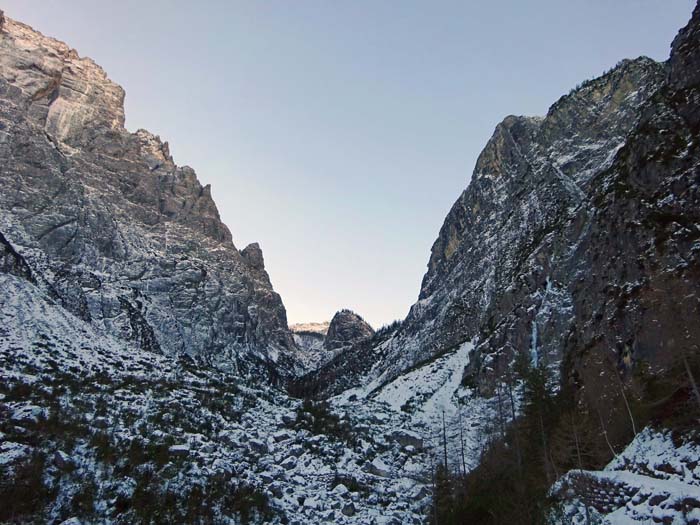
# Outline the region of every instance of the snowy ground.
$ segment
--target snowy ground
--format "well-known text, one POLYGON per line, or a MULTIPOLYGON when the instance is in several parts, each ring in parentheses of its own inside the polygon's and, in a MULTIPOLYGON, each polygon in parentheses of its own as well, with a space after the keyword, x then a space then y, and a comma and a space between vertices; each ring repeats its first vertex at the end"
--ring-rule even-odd
POLYGON ((0 477, 10 480, 38 454, 44 463, 42 481, 52 495, 44 521, 55 524, 78 515, 84 522, 129 523, 151 511, 174 521, 185 519, 190 506, 212 514, 219 523, 239 523, 242 513, 230 509, 248 507, 253 521, 275 523, 421 523, 430 500, 426 457, 419 441, 411 439, 411 416, 387 408, 384 402, 362 400, 329 407, 330 424, 319 429, 304 424, 310 416, 300 406, 300 402, 266 386, 248 384, 218 371, 201 367, 188 359, 180 360, 140 351, 78 319, 47 299, 37 287, 12 275, 0 274, 0 402, 0 477), (232 505, 212 504, 220 491, 231 497, 232 505), (75 502, 92 501, 87 510, 75 502))
POLYGON ((670 525, 700 525, 700 444, 695 436, 676 437, 675 443, 670 432, 660 432, 647 428, 638 434, 631 444, 602 471, 571 471, 552 488, 565 502, 562 516, 557 516, 555 520, 565 519, 574 524, 586 524, 586 502, 589 518, 593 516, 598 523, 609 525, 637 525, 641 523, 662 523, 670 525), (575 492, 576 498, 570 499, 575 492))
MULTIPOLYGON (((188 521, 187 512, 208 512, 215 523, 241 523, 244 511, 254 523, 422 524, 430 502, 431 467, 441 459, 444 417, 450 467, 455 471, 474 468, 498 418, 493 398, 486 400, 462 382, 474 345, 471 341, 382 385, 374 384, 342 393, 325 408, 305 406, 281 392, 183 359, 143 352, 71 315, 28 281, 0 273, 0 433, 0 479, 12 480, 38 457, 42 460, 41 481, 51 495, 43 521, 56 524, 78 516, 85 522, 130 523, 155 514, 171 522, 188 521)), ((570 471, 552 490, 564 501, 562 522, 586 523, 586 500, 590 517, 611 525, 639 523, 700 524, 700 445, 695 441, 674 442, 670 434, 645 429, 603 472, 570 471)))
POLYGON ((462 385, 464 370, 468 364, 470 353, 475 346, 473 342, 465 342, 454 350, 408 372, 382 387, 378 380, 364 387, 350 390, 337 397, 334 401, 341 405, 351 399, 369 399, 387 408, 395 414, 407 414, 410 428, 424 440, 427 451, 431 453, 433 463, 441 460, 443 452, 442 441, 443 415, 448 447, 448 459, 454 471, 469 470, 475 466, 486 444, 486 439, 494 420, 494 410, 493 403, 476 394, 471 388, 462 385))

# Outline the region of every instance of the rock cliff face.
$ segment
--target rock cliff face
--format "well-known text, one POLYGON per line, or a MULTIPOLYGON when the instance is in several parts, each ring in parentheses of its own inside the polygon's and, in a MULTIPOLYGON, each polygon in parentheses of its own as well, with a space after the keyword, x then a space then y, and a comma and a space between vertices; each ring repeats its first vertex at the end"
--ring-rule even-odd
POLYGON ((341 310, 335 314, 330 323, 324 342, 324 347, 328 350, 335 350, 371 338, 374 333, 372 327, 357 314, 349 310, 341 310))
POLYGON ((91 59, 81 57, 64 43, 44 36, 25 25, 6 18, 0 27, 0 204, 0 228, 5 252, 16 254, 47 289, 71 312, 103 329, 146 349, 172 354, 188 353, 240 372, 268 370, 274 375, 290 374, 295 365, 289 356, 294 347, 281 299, 273 290, 257 243, 240 252, 234 246, 229 230, 221 221, 208 186, 201 186, 192 168, 176 166, 169 152, 168 144, 143 129, 131 134, 124 127, 123 92, 91 59))
POLYGON ((647 58, 625 60, 599 78, 587 81, 556 102, 544 117, 508 117, 499 125, 478 159, 470 184, 452 207, 433 246, 417 303, 392 337, 376 343, 371 352, 362 344, 347 353, 346 360, 355 352, 364 364, 342 377, 339 384, 322 384, 330 371, 318 370, 318 387, 328 395, 339 393, 349 385, 384 385, 403 372, 470 341, 475 342, 465 373, 486 389, 489 378, 504 373, 518 353, 528 354, 531 361, 558 365, 564 357, 574 380, 584 373, 591 382, 601 366, 629 370, 633 363, 642 360, 661 367, 684 340, 700 340, 691 320, 698 312, 698 230, 697 107, 697 9, 692 22, 674 41, 670 61, 661 64, 647 58), (375 364, 368 372, 367 358, 375 364))
POLYGON ((390 378, 398 369, 426 360, 467 340, 479 339, 477 353, 526 351, 538 356, 562 357, 561 337, 569 330, 574 298, 569 288, 586 268, 574 253, 598 211, 593 196, 599 186, 599 176, 609 168, 641 118, 642 108, 659 88, 664 78, 664 66, 646 58, 624 61, 607 74, 586 83, 554 104, 544 118, 507 117, 498 127, 479 158, 470 185, 453 206, 433 246, 418 302, 413 306, 399 333, 387 348, 386 372, 390 378))

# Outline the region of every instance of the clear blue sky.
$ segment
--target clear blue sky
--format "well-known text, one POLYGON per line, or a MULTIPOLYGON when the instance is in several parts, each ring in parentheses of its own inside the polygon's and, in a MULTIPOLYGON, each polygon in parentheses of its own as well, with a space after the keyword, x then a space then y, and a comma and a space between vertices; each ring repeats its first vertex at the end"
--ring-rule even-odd
POLYGON ((284 299, 290 322, 326 320, 342 306, 356 310, 376 326, 405 315, 417 296, 432 244, 448 210, 468 183, 477 156, 499 121, 508 114, 545 114, 548 106, 577 83, 601 73, 622 58, 643 55, 666 60, 671 40, 690 16, 694 0, 381 1, 193 1, 4 0, 1 5, 8 15, 62 40, 99 63, 126 89, 127 128, 145 128, 168 140, 176 163, 192 165, 203 183, 211 183, 214 198, 240 249, 253 240, 260 242, 274 286, 284 299))

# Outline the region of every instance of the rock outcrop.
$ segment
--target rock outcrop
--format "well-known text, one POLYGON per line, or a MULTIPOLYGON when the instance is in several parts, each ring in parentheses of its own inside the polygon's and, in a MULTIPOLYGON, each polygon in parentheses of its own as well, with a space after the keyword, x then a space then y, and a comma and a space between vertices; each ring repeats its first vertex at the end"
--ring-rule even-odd
POLYGON ((63 43, 44 36, 25 25, 5 17, 0 34, 0 183, 0 228, 5 252, 18 256, 69 311, 107 331, 140 346, 170 354, 189 354, 243 373, 268 372, 276 377, 291 374, 296 366, 291 357, 294 345, 281 299, 273 290, 257 243, 239 252, 232 242, 231 233, 221 221, 209 186, 201 186, 192 168, 175 165, 166 142, 143 129, 131 134, 124 128, 123 89, 111 81, 100 67, 63 43))
POLYGON ((350 310, 345 309, 336 313, 331 321, 327 331, 324 343, 324 347, 328 350, 335 350, 344 347, 349 346, 369 338, 374 334, 374 330, 361 316, 350 310))
POLYGON ((527 352, 560 360, 562 355, 561 336, 569 331, 573 299, 570 288, 586 268, 572 254, 597 212, 592 196, 599 186, 598 177, 607 171, 639 121, 646 102, 659 90, 664 78, 664 66, 645 57, 623 61, 607 74, 587 82, 555 103, 544 118, 509 116, 499 125, 478 160, 470 184, 451 209, 434 244, 419 298, 387 350, 387 361, 382 371, 389 379, 401 369, 433 357, 468 340, 479 339, 482 352, 527 352))
POLYGON ((347 351, 343 359, 364 362, 347 374, 322 369, 316 373, 318 387, 329 396, 351 386, 386 384, 405 371, 472 341, 476 343, 465 371, 465 380, 487 390, 490 379, 508 370, 517 354, 526 354, 531 362, 555 365, 569 358, 565 372, 576 382, 583 373, 591 382, 603 367, 628 371, 635 362, 644 361, 658 368, 665 365, 685 340, 700 340, 693 318, 698 316, 698 158, 696 141, 698 126, 697 8, 692 21, 674 40, 670 61, 660 64, 646 57, 623 61, 601 77, 585 82, 555 103, 544 117, 508 117, 499 125, 478 159, 470 184, 451 209, 434 244, 417 303, 391 337, 376 341, 371 351, 361 344, 347 351), (341 382, 336 388, 326 383, 329 377, 341 382))

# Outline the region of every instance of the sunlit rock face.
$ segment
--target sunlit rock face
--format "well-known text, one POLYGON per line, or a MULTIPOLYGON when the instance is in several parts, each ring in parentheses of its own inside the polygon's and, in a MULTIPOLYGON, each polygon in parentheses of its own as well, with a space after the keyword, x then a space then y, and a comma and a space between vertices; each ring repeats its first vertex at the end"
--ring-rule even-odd
POLYGON ((284 376, 293 372, 295 365, 290 352, 295 349, 281 299, 272 289, 260 248, 254 244, 239 253, 232 241, 231 233, 221 221, 209 187, 200 184, 193 169, 175 165, 166 142, 142 129, 133 134, 124 129, 123 89, 111 81, 100 67, 63 43, 44 36, 25 25, 5 18, 0 31, 0 180, 0 232, 46 287, 50 288, 60 302, 82 318, 142 347, 170 354, 187 353, 238 371, 284 376))

